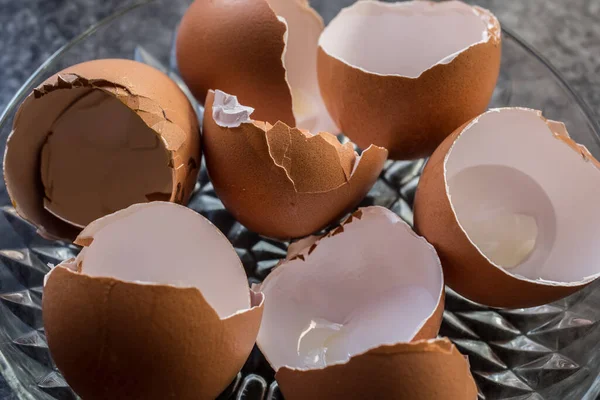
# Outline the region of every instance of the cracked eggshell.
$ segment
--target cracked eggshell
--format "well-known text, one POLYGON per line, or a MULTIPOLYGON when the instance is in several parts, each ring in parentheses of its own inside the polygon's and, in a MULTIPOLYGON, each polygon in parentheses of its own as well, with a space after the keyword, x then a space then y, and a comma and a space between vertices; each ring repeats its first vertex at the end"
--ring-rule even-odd
POLYGON ((201 102, 205 100, 209 88, 237 94, 241 102, 256 109, 255 118, 273 124, 282 121, 288 125, 317 132, 322 131, 337 133, 337 128, 328 113, 320 95, 316 69, 317 43, 324 26, 322 19, 310 6, 307 0, 234 0, 208 1, 199 0, 192 3, 182 20, 178 32, 176 45, 178 68, 184 80, 192 92, 201 102))
POLYGON ((199 130, 196 114, 185 95, 176 84, 160 71, 146 65, 129 60, 106 59, 86 62, 68 68, 51 77, 33 91, 21 105, 14 119, 13 130, 8 140, 4 162, 4 176, 8 192, 17 211, 21 216, 36 225, 39 231, 46 236, 72 239, 92 220, 138 202, 157 200, 187 203, 196 181, 201 157, 199 130), (121 141, 126 141, 128 146, 157 148, 155 158, 135 158, 134 152, 121 154, 118 149, 109 147, 105 155, 101 153, 105 146, 121 145, 121 141), (142 130, 146 137, 120 137, 110 125, 118 124, 142 130), (107 166, 123 165, 118 179, 102 180, 107 166), (164 181, 160 185, 147 177, 164 176, 164 181), (94 145, 76 149, 75 143, 94 145), (60 198, 66 202, 62 205, 50 197, 60 198), (86 130, 72 129, 72 125, 83 126, 86 130), (105 112, 94 109, 100 102, 105 112))
POLYGON ((246 275, 235 251, 226 238, 207 219, 184 207, 172 203, 154 202, 133 206, 93 222, 82 233, 77 242, 85 246, 78 257, 61 263, 47 275, 44 289, 43 306, 44 327, 53 359, 71 387, 84 399, 167 399, 215 399, 236 376, 252 350, 259 327, 263 310, 262 295, 249 291, 246 275))
MULTIPOLYGON (((440 261, 431 245, 414 233, 408 225, 392 212, 382 207, 360 208, 340 226, 321 238, 311 238, 297 242, 289 256, 258 287, 266 298, 263 319, 256 343, 276 373, 276 378, 286 399, 371 398, 374 393, 385 393, 389 398, 434 399, 433 394, 448 391, 450 396, 469 392, 470 386, 464 386, 468 379, 473 386, 472 393, 477 393, 468 374, 468 363, 448 342, 418 342, 436 336, 440 327, 444 304, 444 283, 440 261), (432 370, 442 378, 431 379, 432 370)), ((470 398, 458 396, 449 398, 470 398)))
MULTIPOLYGON (((585 147, 577 144, 569 137, 564 124, 545 119, 539 111, 521 108, 505 108, 488 111, 455 131, 434 153, 424 169, 415 198, 415 228, 438 250, 448 286, 469 299, 489 306, 519 308, 546 304, 578 291, 599 277, 598 248, 594 241, 600 234, 600 215, 594 200, 599 197, 600 165, 585 147), (472 229, 471 221, 481 221, 485 234, 504 234, 512 239, 523 234, 524 225, 514 225, 515 216, 525 216, 535 221, 533 236, 522 240, 533 240, 534 245, 529 247, 516 264, 505 265, 495 260, 489 244, 479 241, 481 229, 472 229), (505 233, 497 229, 503 225, 505 233)), ((497 235, 496 247, 505 245, 497 235)), ((513 253, 519 248, 509 248, 513 253)))
POLYGON ((327 109, 340 129, 361 148, 373 144, 388 148, 391 159, 410 159, 429 156, 445 137, 461 125, 486 110, 499 74, 501 49, 501 34, 499 22, 489 11, 457 1, 434 2, 420 1, 389 3, 377 1, 359 1, 342 11, 326 28, 319 39, 318 58, 318 80, 327 109))
POLYGON ((266 236, 280 238, 303 237, 323 228, 355 207, 366 194, 379 176, 387 156, 386 149, 373 146, 364 151, 360 157, 355 154, 351 143, 341 145, 335 136, 324 132, 314 135, 281 122, 274 125, 250 119, 251 109, 238 104, 236 98, 219 91, 210 91, 207 97, 203 131, 203 144, 208 172, 217 194, 225 206, 235 218, 251 230, 266 236))
POLYGON ((277 373, 276 379, 286 399, 292 400, 311 399, 317 400, 338 399, 360 400, 368 398, 381 398, 399 400, 476 400, 478 391, 470 371, 469 363, 448 338, 402 343, 391 346, 382 346, 352 358, 345 364, 332 366, 327 368, 303 371, 283 368, 277 373))

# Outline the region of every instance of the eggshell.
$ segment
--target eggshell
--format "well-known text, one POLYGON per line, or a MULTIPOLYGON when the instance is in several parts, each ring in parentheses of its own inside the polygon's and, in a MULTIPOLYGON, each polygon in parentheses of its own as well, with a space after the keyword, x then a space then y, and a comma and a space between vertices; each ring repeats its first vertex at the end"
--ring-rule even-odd
POLYGON ((201 102, 205 100, 208 89, 217 89, 236 94, 242 103, 254 107, 257 119, 274 124, 280 120, 288 125, 312 131, 325 131, 337 133, 337 128, 327 112, 319 91, 316 68, 316 53, 318 38, 324 27, 322 19, 309 5, 307 0, 247 0, 201 1, 193 2, 181 21, 176 42, 178 67, 182 77, 192 92, 201 102))
POLYGON ((432 340, 427 340, 380 347, 354 357, 345 364, 331 366, 326 368, 305 371, 282 368, 276 373, 276 378, 286 399, 290 400, 301 399, 382 399, 405 400, 473 400, 477 399, 477 388, 470 372, 468 361, 447 338, 432 340))
POLYGON ((492 109, 459 128, 442 143, 426 165, 417 190, 415 202, 415 229, 435 246, 440 256, 448 286, 469 299, 489 306, 518 308, 542 305, 573 293, 592 282, 600 276, 594 239, 600 235, 600 219, 594 201, 600 194, 596 181, 600 179, 599 164, 585 147, 577 144, 569 137, 564 124, 545 119, 539 111, 520 108, 492 109), (458 216, 478 218, 482 215, 491 215, 495 208, 532 216, 537 221, 538 231, 533 252, 516 267, 508 268, 495 264, 475 243, 458 216), (470 167, 474 172, 460 188, 454 179, 470 167), (462 207, 457 202, 461 197, 467 199, 462 207))
POLYGON ((343 132, 361 148, 373 144, 388 148, 391 159, 410 159, 428 156, 456 128, 485 110, 493 92, 499 72, 501 51, 501 34, 499 22, 489 11, 457 1, 434 2, 420 1, 389 3, 377 1, 359 1, 342 11, 326 28, 319 39, 318 58, 318 79, 324 101, 333 119, 343 132))
MULTIPOLYGON (((197 117, 187 98, 177 85, 161 72, 143 64, 128 60, 108 59, 85 62, 68 68, 49 78, 29 95, 20 107, 14 119, 13 130, 8 140, 4 162, 4 175, 8 191, 18 213, 36 226, 44 236, 73 239, 84 226, 93 219, 131 204, 123 200, 125 190, 116 190, 109 185, 115 184, 114 178, 106 182, 106 191, 98 194, 110 205, 102 214, 95 207, 92 211, 89 205, 92 190, 99 189, 102 172, 99 168, 82 167, 81 163, 89 162, 87 155, 69 148, 71 141, 64 137, 54 144, 53 157, 44 151, 50 138, 56 137, 50 130, 56 121, 68 114, 66 110, 83 100, 94 96, 111 101, 116 98, 134 114, 133 122, 143 122, 156 136, 156 141, 150 145, 164 147, 164 167, 146 163, 140 177, 131 180, 131 185, 141 185, 145 175, 153 175, 157 180, 161 168, 170 168, 171 172, 165 172, 171 181, 165 193, 146 193, 146 200, 161 199, 179 203, 186 203, 196 182, 200 161, 200 141, 197 117), (61 185, 62 198, 68 203, 53 209, 45 191, 41 180, 54 181, 55 186, 61 185), (43 176, 47 171, 40 171, 40 165, 47 168, 50 159, 57 162, 53 177, 43 176), (64 216, 56 215, 58 210, 76 215, 83 220, 77 222, 70 221, 64 216), (69 167, 69 161, 77 166, 69 167), (72 188, 67 184, 72 180, 72 188)), ((121 179, 126 179, 130 171, 124 168, 121 179)), ((99 119, 88 123, 94 125, 104 123, 99 119)), ((88 126, 91 131, 98 130, 96 126, 88 126)), ((106 116, 107 121, 115 116, 111 114, 106 116)), ((92 139, 103 140, 98 135, 92 139)), ((143 147, 148 143, 137 143, 143 147)))
POLYGON ((249 291, 244 271, 234 249, 216 227, 195 212, 172 203, 154 202, 128 208, 94 222, 85 230, 80 242, 86 246, 77 258, 66 261, 52 270, 46 278, 43 301, 44 326, 53 359, 71 387, 84 399, 167 399, 214 399, 234 378, 246 360, 254 344, 262 316, 262 295, 249 291), (161 251, 161 257, 172 258, 172 263, 145 263, 149 257, 161 251), (176 251, 184 247, 197 255, 197 264, 191 263, 187 255, 176 251), (170 244, 155 245, 161 235, 171 235, 170 244), (140 237, 129 237, 125 242, 118 237, 128 235, 137 230, 140 237), (185 235, 191 230, 196 234, 190 238, 185 235), (197 243, 195 247, 188 247, 193 240, 197 243), (127 259, 141 261, 128 264, 127 259))
MULTIPOLYGON (((441 355, 434 361, 422 361, 420 356, 405 353, 429 351, 436 346, 417 342, 422 338, 435 338, 440 327, 444 301, 444 284, 440 262, 433 248, 394 213, 382 207, 360 208, 338 227, 319 239, 311 238, 297 242, 289 256, 258 287, 266 297, 263 319, 257 340, 258 346, 276 372, 276 378, 286 399, 373 398, 414 394, 436 392, 420 391, 421 382, 431 379, 422 372, 436 362, 440 371, 450 363, 441 355), (396 364, 402 364, 400 376, 407 373, 407 380, 402 384, 392 381, 398 378, 396 364)), ((468 365, 456 350, 451 350, 461 359, 468 377, 468 365)), ((453 367, 457 375, 463 373, 453 367)))
MULTIPOLYGON (((239 122, 237 127, 223 127, 223 122, 217 123, 213 112, 214 92, 210 91, 207 97, 203 131, 203 143, 207 168, 216 192, 223 203, 235 218, 251 230, 266 236, 279 238, 302 237, 323 228, 355 207, 366 194, 381 172, 388 153, 385 149, 373 146, 364 151, 361 157, 356 156, 351 144, 341 145, 333 135, 323 132, 314 136, 280 122, 272 126, 264 122, 249 120, 246 112, 243 122, 239 122)), ((235 97, 217 91, 220 96, 226 96, 226 102, 235 97)), ((223 105, 219 103, 218 113, 226 113, 230 111, 220 111, 223 105)))

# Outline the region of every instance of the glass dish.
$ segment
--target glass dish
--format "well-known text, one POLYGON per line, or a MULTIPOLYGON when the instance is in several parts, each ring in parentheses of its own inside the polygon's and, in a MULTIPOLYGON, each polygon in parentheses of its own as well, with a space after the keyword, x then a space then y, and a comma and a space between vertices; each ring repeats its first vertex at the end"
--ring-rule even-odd
MULTIPOLYGON (((545 399, 596 400, 600 387, 600 289, 595 285, 570 297, 549 305, 527 309, 493 309, 475 304, 448 290, 443 326, 440 334, 451 338, 462 352, 469 356, 474 377, 480 389, 480 399, 540 400, 545 399)), ((78 249, 73 245, 45 240, 37 235, 34 228, 15 214, 2 183, 0 187, 0 352, 0 399, 72 399, 76 397, 53 364, 46 344, 42 322, 41 303, 43 277, 49 267, 77 253, 78 249)), ((179 83, 172 48, 176 27, 190 1, 170 0, 133 3, 93 26, 59 50, 39 67, 18 92, 0 117, 0 145, 5 145, 17 106, 31 90, 49 76, 69 65, 96 58, 134 58, 163 70, 179 83)), ((505 29, 503 36, 503 57, 501 73, 491 106, 526 106, 543 110, 546 117, 566 122, 569 131, 578 142, 585 144, 597 158, 600 154, 600 130, 583 103, 551 66, 522 40, 505 29)), ((252 283, 260 281, 285 254, 287 243, 262 238, 247 230, 233 219, 216 196, 204 171, 189 206, 211 219, 228 237, 237 249, 252 283)), ((424 160, 390 162, 362 205, 376 204, 390 208, 410 223, 412 219, 411 205, 424 160)), ((252 400, 281 399, 273 373, 256 348, 243 369, 221 397, 252 400)), ((385 393, 373 393, 373 398, 385 398, 385 393)))

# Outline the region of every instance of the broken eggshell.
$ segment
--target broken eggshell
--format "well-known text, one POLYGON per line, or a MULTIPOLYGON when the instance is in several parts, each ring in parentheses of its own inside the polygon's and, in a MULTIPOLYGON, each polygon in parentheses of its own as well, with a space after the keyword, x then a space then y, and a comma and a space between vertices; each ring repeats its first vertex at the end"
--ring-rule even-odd
POLYGON ((432 2, 428 1, 415 1, 392 3, 376 1, 359 1, 340 12, 324 30, 319 40, 318 57, 318 79, 322 95, 328 110, 340 129, 361 148, 374 144, 388 148, 391 159, 413 159, 430 155, 445 137, 461 125, 485 110, 493 92, 499 72, 501 49, 501 34, 499 22, 489 11, 457 1, 432 2))
POLYGON ((220 91, 210 91, 207 97, 203 131, 203 144, 207 169, 218 197, 235 218, 251 230, 266 236, 280 238, 291 238, 305 236, 323 228, 355 207, 366 194, 379 176, 387 156, 387 150, 372 145, 359 156, 355 153, 352 143, 341 144, 335 136, 324 132, 315 135, 279 122, 273 126, 267 123, 249 119, 253 109, 240 105, 235 97, 220 91))
MULTIPOLYGON (((392 398, 418 399, 431 397, 398 397, 411 385, 416 386, 403 394, 430 393, 420 391, 419 384, 430 380, 422 373, 436 360, 440 362, 436 369, 442 371, 448 364, 441 353, 433 356, 434 361, 420 361, 421 355, 439 344, 416 341, 436 337, 441 323, 444 300, 444 285, 441 265, 434 248, 414 233, 408 225, 392 212, 382 207, 360 208, 337 228, 322 238, 311 238, 299 242, 288 257, 257 287, 266 297, 265 307, 257 344, 276 373, 276 378, 286 399, 370 398, 374 393, 385 393, 392 398), (407 381, 399 383, 397 374, 399 370, 407 374, 407 381)), ((455 349, 451 350, 463 365, 463 370, 468 374, 468 365, 455 349)), ((436 394, 448 384, 444 379, 434 382, 439 385, 436 394)))
POLYGON ((429 160, 421 177, 415 200, 415 229, 435 246, 441 258, 447 284, 460 294, 476 302, 489 306, 517 308, 536 306, 552 302, 577 291, 599 277, 597 246, 594 241, 600 234, 600 218, 594 201, 599 195, 600 165, 586 149, 569 138, 564 124, 548 120, 538 111, 522 108, 492 109, 458 129, 442 143, 429 160))
POLYGON ((8 192, 17 211, 21 216, 36 225, 44 236, 72 239, 91 221, 135 203, 158 200, 186 203, 195 185, 200 163, 200 141, 197 117, 187 98, 177 85, 163 73, 149 66, 129 60, 106 59, 86 62, 68 68, 51 77, 33 91, 21 105, 14 119, 13 130, 8 139, 4 161, 4 176, 8 192))
POLYGON ((255 108, 255 118, 273 124, 282 121, 288 125, 316 132, 322 131, 339 133, 326 109, 319 91, 316 64, 318 38, 324 27, 322 19, 309 5, 307 0, 241 0, 205 1, 199 0, 192 3, 182 20, 178 31, 176 47, 178 67, 183 79, 200 102, 204 101, 209 89, 218 88, 226 92, 236 94, 242 103, 255 108))
POLYGON ((287 400, 313 399, 317 400, 340 399, 358 400, 369 399, 418 400, 476 400, 478 391, 470 371, 469 362, 448 338, 442 338, 403 343, 390 346, 382 346, 351 358, 347 363, 330 366, 324 369, 298 370, 282 368, 277 372, 276 379, 287 400))
POLYGON ((79 236, 77 243, 85 246, 78 257, 61 263, 46 276, 43 301, 44 328, 53 359, 71 387, 84 399, 167 399, 213 399, 225 389, 242 367, 254 345, 262 314, 262 295, 249 290, 246 276, 236 252, 219 230, 203 217, 191 210, 173 203, 154 202, 132 206, 93 222, 79 236))

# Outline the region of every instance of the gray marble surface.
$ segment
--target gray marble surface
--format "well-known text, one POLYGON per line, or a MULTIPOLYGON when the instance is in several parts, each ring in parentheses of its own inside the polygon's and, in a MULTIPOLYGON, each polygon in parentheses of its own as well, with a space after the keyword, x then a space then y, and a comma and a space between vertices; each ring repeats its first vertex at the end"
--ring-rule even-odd
MULTIPOLYGON (((600 0, 474 0, 474 2, 494 11, 505 26, 510 28, 530 43, 558 69, 572 86, 588 104, 599 120, 600 118, 600 0)), ((0 0, 0 108, 7 104, 13 94, 42 61, 51 55, 54 51, 88 26, 110 14, 113 10, 131 1, 118 0, 0 0)), ((311 0, 312 4, 321 11, 326 21, 330 20, 341 6, 349 4, 355 0, 311 0)), ((159 18, 152 23, 161 23, 159 18)))

